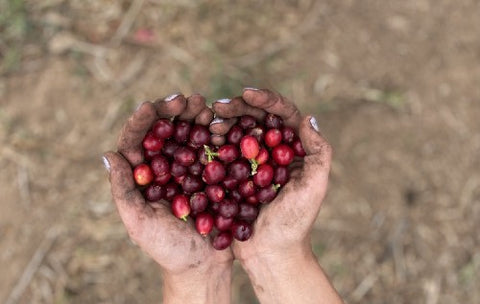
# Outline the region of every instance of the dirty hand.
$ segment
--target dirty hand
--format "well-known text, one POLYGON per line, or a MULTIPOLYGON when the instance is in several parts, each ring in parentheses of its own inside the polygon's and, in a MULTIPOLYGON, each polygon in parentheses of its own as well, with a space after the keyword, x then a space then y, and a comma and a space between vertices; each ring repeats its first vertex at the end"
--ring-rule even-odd
POLYGON ((105 165, 109 172, 112 195, 122 220, 132 241, 140 247, 159 264, 163 272, 164 290, 164 303, 228 303, 230 298, 231 272, 233 257, 230 249, 218 251, 213 248, 210 241, 197 233, 192 223, 186 223, 173 216, 169 206, 163 201, 147 204, 141 193, 136 187, 131 168, 143 162, 142 143, 144 136, 156 120, 176 116, 180 119, 194 121, 199 124, 209 125, 213 117, 212 111, 206 106, 204 98, 200 95, 193 95, 186 99, 183 95, 173 95, 161 100, 143 103, 128 120, 121 132, 118 142, 118 152, 107 152, 104 157, 105 165))
POLYGON ((273 113, 283 118, 285 124, 296 129, 306 152, 303 166, 292 164, 291 179, 280 191, 278 196, 270 203, 262 208, 256 221, 252 237, 244 242, 234 241, 232 246, 235 257, 239 260, 249 275, 256 293, 262 303, 324 303, 339 303, 338 296, 321 269, 311 249, 310 234, 320 209, 326 191, 331 162, 332 151, 331 147, 319 132, 315 118, 308 116, 302 117, 295 105, 276 93, 263 89, 245 89, 241 97, 214 102, 213 109, 218 118, 211 122, 210 131, 218 136, 225 135, 236 121, 236 117, 247 114, 255 117, 260 122, 267 113, 273 113), (314 295, 322 290, 321 298, 314 295))

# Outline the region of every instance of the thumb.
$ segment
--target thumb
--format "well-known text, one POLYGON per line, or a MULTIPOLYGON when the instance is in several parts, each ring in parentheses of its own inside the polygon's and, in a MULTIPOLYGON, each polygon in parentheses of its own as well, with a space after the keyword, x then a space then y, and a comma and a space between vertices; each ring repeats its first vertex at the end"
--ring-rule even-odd
POLYGON ((141 193, 136 187, 134 182, 132 169, 129 163, 121 154, 113 152, 106 152, 103 157, 104 164, 109 172, 109 177, 111 185, 111 192, 118 211, 130 235, 132 231, 138 232, 139 228, 143 226, 143 222, 148 218, 149 208, 146 208, 145 201, 141 193))
POLYGON ((331 165, 332 153, 332 147, 320 133, 316 119, 312 116, 305 116, 302 120, 299 127, 299 137, 307 154, 304 158, 304 164, 301 176, 300 177, 300 184, 305 185, 307 189, 312 192, 314 200, 318 202, 319 207, 325 195, 328 182, 328 177, 331 165))

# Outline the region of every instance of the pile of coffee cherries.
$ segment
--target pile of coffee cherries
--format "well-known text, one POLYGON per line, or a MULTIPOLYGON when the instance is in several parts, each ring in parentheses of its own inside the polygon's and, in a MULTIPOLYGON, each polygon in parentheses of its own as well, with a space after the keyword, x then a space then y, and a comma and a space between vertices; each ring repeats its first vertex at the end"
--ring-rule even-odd
POLYGON ((262 124, 257 122, 252 116, 245 115, 238 118, 238 123, 232 127, 226 135, 226 144, 217 147, 211 144, 211 134, 207 127, 180 120, 161 119, 156 121, 143 140, 145 162, 136 166, 133 173, 135 181, 148 202, 156 202, 163 200, 169 202, 172 212, 177 218, 185 220, 190 217, 194 220, 196 229, 202 236, 212 235, 214 248, 218 250, 227 249, 234 238, 239 241, 247 241, 253 233, 252 223, 256 220, 262 205, 271 202, 276 196, 280 188, 289 181, 289 167, 295 156, 304 158, 305 152, 301 142, 292 127, 284 126, 281 118, 272 114, 267 114, 262 124))

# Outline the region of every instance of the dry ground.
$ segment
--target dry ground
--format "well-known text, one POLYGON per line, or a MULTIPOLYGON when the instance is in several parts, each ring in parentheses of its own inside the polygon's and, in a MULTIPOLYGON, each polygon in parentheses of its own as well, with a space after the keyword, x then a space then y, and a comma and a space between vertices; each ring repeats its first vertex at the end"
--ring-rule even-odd
MULTIPOLYGON (((167 95, 175 91, 204 93, 211 100, 238 94, 243 86, 271 87, 290 97, 305 111, 316 113, 321 127, 336 150, 329 195, 315 227, 313 245, 321 263, 344 298, 350 303, 480 303, 480 63, 480 2, 475 0, 337 1, 248 1, 138 0, 132 1, 0 0, 0 192, 2 211, 0 215, 0 303, 156 303, 161 297, 161 278, 153 263, 129 242, 110 199, 108 182, 100 160, 101 152, 113 148, 119 129, 138 102, 167 95), (134 34, 141 28, 152 32, 145 43, 134 34)), ((256 303, 245 274, 237 266, 234 279, 234 303, 256 303)))

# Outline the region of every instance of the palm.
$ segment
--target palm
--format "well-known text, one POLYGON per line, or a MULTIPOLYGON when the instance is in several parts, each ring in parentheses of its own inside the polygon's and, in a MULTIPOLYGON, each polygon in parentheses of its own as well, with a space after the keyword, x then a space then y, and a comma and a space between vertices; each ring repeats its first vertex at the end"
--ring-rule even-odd
POLYGON ((112 194, 116 203, 119 213, 131 239, 167 271, 174 273, 181 273, 188 269, 202 267, 207 268, 233 260, 232 250, 217 251, 213 248, 208 238, 204 238, 197 233, 191 221, 187 223, 173 216, 168 203, 164 201, 147 204, 141 193, 136 187, 133 180, 132 167, 142 162, 143 158, 141 145, 143 138, 154 122, 160 117, 169 117, 179 115, 180 119, 193 120, 200 124, 208 125, 214 116, 211 110, 206 107, 204 98, 199 95, 194 95, 186 99, 181 94, 171 102, 144 103, 127 122, 120 135, 118 143, 118 153, 111 152, 106 154, 111 166, 110 178, 112 187, 112 194))
POLYGON ((171 213, 169 205, 163 204, 158 204, 154 209, 151 205, 144 204, 146 219, 130 224, 126 221, 127 229, 136 243, 158 263, 168 270, 175 273, 180 273, 190 268, 195 268, 204 265, 209 265, 227 262, 233 259, 231 250, 217 251, 211 246, 211 242, 208 239, 201 236, 196 231, 191 220, 187 223, 174 217, 171 213))
POLYGON ((236 117, 247 115, 254 116, 258 121, 262 121, 267 113, 276 114, 283 118, 285 125, 292 127, 297 130, 308 155, 304 159, 304 165, 302 169, 297 167, 291 173, 291 179, 283 188, 275 199, 269 204, 263 207, 256 221, 253 234, 250 240, 243 242, 234 242, 233 249, 235 256, 241 259, 248 258, 260 253, 278 252, 308 238, 314 222, 317 216, 326 191, 331 158, 331 149, 327 142, 314 130, 309 117, 302 117, 295 105, 277 93, 268 90, 246 89, 241 96, 233 99, 228 103, 214 103, 213 108, 218 116, 224 118, 223 122, 212 125, 210 129, 214 134, 225 135, 236 121, 236 117))
POLYGON ((262 252, 266 254, 288 248, 293 244, 308 237, 313 224, 318 214, 322 198, 327 186, 326 183, 317 185, 317 191, 313 192, 306 191, 300 184, 304 173, 302 168, 296 168, 291 172, 292 176, 291 180, 280 190, 279 194, 270 204, 263 206, 256 221, 254 229, 254 233, 249 241, 245 242, 235 242, 233 249, 235 256, 242 257, 247 257, 254 253, 262 252), (306 201, 311 203, 307 205, 300 205, 295 203, 299 201, 306 201))

